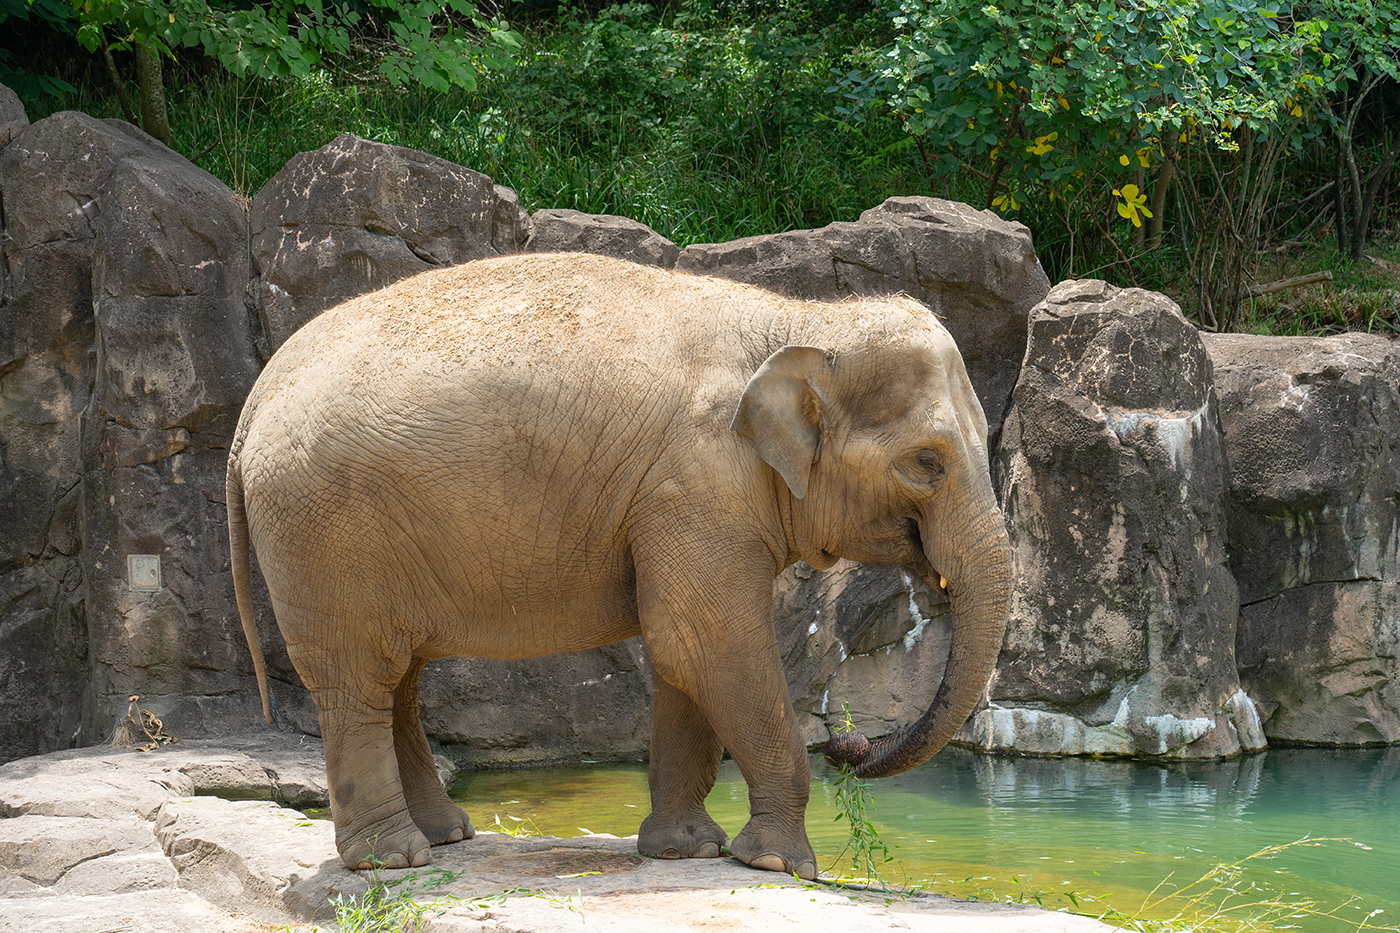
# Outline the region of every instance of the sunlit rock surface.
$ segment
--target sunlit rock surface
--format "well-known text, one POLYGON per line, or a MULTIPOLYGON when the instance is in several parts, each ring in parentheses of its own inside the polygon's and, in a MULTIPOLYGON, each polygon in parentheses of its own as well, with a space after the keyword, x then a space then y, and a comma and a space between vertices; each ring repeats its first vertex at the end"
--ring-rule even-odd
POLYGON ((1265 745, 1251 702, 1241 691, 1234 660, 1237 589, 1226 562, 1223 494, 1226 469, 1210 360, 1198 334, 1170 300, 1159 294, 1086 281, 1061 283, 1031 312, 1028 350, 1004 430, 999 454, 1016 584, 1008 633, 989 690, 990 705, 977 713, 961 737, 982 749, 1050 754, 1128 754, 1171 757, 1218 757, 1265 745))

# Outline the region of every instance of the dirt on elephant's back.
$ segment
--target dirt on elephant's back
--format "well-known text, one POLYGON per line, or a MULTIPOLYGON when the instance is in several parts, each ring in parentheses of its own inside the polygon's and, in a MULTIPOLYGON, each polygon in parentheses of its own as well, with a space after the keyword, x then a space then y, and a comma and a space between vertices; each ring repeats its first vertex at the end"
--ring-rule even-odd
POLYGON ((577 254, 539 254, 478 261, 423 273, 345 303, 338 311, 352 320, 372 320, 378 324, 379 348, 397 354, 426 355, 461 364, 472 358, 517 359, 532 348, 573 346, 585 328, 613 330, 623 326, 647 330, 645 310, 663 290, 660 282, 673 276, 665 271, 605 257, 577 254))

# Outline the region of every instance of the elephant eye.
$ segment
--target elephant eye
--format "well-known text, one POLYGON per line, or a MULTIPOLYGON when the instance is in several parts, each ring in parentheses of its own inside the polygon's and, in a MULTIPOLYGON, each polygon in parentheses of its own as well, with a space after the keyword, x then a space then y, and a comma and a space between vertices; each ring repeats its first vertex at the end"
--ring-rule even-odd
POLYGON ((922 471, 931 479, 937 479, 943 475, 944 469, 941 459, 935 451, 926 449, 919 452, 916 459, 922 471))

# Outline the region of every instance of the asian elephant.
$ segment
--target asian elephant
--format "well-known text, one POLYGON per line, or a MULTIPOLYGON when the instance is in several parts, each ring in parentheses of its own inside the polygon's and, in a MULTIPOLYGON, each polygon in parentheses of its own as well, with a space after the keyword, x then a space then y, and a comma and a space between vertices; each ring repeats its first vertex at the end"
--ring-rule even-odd
POLYGON ((639 828, 639 852, 658 857, 716 857, 724 846, 749 865, 815 878, 817 865, 803 825, 810 775, 777 648, 772 605, 773 578, 799 559, 824 569, 841 557, 907 565, 950 592, 955 625, 947 672, 926 714, 906 731, 869 743, 861 736, 841 736, 827 751, 868 777, 898 773, 925 761, 948 741, 976 704, 1000 649, 1010 598, 1009 545, 989 479, 985 419, 952 338, 926 307, 904 297, 821 302, 785 299, 754 287, 586 254, 534 254, 488 259, 424 273, 339 305, 305 325, 271 358, 247 401, 230 448, 226 491, 234 584, 269 721, 266 673, 251 610, 249 543, 253 544, 290 657, 319 708, 338 849, 348 867, 425 865, 430 846, 472 837, 472 823, 440 785, 418 714, 418 680, 426 660, 462 654, 511 660, 592 647, 641 634, 655 672, 649 780, 652 811, 639 828), (732 842, 703 808, 726 748, 748 782, 752 817, 732 842))

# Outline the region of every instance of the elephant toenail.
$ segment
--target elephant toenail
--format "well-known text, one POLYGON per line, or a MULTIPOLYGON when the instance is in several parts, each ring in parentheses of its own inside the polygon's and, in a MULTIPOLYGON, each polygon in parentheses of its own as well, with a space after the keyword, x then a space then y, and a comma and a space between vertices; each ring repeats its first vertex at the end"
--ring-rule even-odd
MULTIPOLYGON (((420 867, 429 864, 431 861, 430 851, 429 847, 424 847, 415 853, 411 861, 412 867, 420 867)), ((409 867, 407 865, 398 867, 409 867)))
POLYGON ((786 862, 779 856, 775 854, 765 854, 754 859, 750 864, 752 867, 764 870, 779 872, 786 872, 786 862))
POLYGON ((450 832, 447 841, 450 843, 460 841, 464 838, 464 832, 461 827, 457 827, 450 832))
POLYGON ((797 869, 796 874, 804 880, 815 881, 818 875, 815 863, 808 861, 804 861, 797 869))
POLYGON ((698 847, 692 857, 699 858, 717 858, 720 854, 720 848, 718 844, 713 842, 707 842, 698 847))

